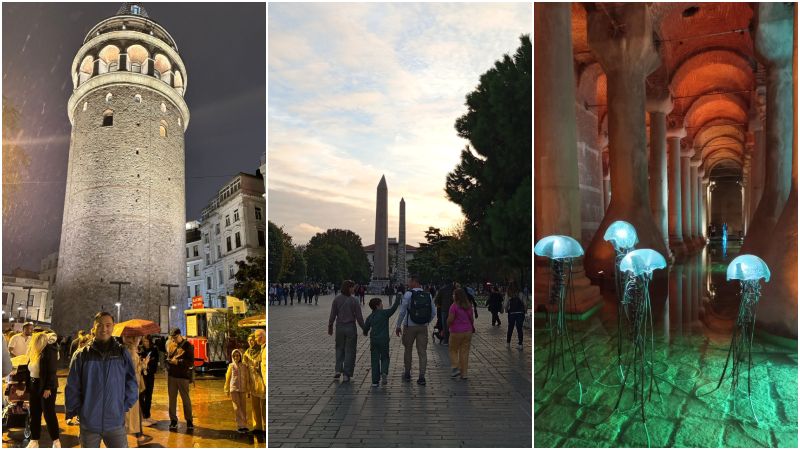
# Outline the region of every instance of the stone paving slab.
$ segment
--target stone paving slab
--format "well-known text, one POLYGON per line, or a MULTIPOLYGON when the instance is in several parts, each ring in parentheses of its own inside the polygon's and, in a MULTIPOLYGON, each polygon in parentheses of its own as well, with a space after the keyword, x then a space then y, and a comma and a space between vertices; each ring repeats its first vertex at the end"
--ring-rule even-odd
MULTIPOLYGON (((470 355, 469 381, 451 380, 448 348, 434 343, 429 337, 426 386, 417 385, 418 358, 414 350, 411 383, 402 382, 403 348, 398 337, 391 336, 389 385, 378 388, 371 388, 369 338, 359 334, 354 378, 348 384, 332 379, 334 371, 334 337, 327 335, 327 322, 333 296, 321 296, 318 305, 269 306, 268 407, 268 443, 270 447, 300 446, 311 447, 531 447, 532 437, 531 345, 530 329, 525 329, 524 348, 521 352, 515 345, 506 348, 506 316, 502 317, 503 327, 491 327, 491 314, 484 309, 480 309, 470 355)), ((365 318, 370 313, 367 305, 361 310, 365 318)))

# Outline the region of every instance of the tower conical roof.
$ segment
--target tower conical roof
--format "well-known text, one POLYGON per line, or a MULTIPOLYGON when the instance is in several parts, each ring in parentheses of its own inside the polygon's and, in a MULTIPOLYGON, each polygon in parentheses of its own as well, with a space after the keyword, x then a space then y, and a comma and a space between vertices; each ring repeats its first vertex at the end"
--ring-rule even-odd
POLYGON ((125 2, 118 11, 116 15, 137 15, 148 18, 150 17, 144 7, 140 3, 136 2, 125 2))

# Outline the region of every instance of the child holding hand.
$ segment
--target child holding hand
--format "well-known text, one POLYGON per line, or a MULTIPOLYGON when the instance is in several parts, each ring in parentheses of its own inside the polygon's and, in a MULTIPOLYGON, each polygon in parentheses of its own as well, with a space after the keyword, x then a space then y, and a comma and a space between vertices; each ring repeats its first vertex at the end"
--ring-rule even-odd
POLYGON ((381 380, 383 385, 387 384, 388 369, 389 363, 389 319, 396 311, 401 302, 396 301, 390 309, 384 311, 382 300, 376 297, 369 300, 369 306, 372 310, 372 312, 365 321, 363 329, 365 336, 371 331, 370 338, 370 343, 372 382, 372 387, 378 387, 381 380))

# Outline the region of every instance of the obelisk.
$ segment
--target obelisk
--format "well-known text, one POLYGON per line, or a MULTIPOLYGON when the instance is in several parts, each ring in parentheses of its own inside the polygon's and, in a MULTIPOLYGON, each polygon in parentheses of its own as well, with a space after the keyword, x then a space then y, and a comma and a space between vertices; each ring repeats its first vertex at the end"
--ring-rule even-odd
POLYGON ((397 282, 401 284, 405 285, 407 280, 406 251, 406 241, 405 218, 405 203, 404 198, 401 198, 400 204, 399 221, 399 239, 397 255, 397 282))
POLYGON ((382 177, 377 188, 376 211, 375 240, 374 263, 372 279, 388 279, 388 192, 385 176, 382 177))

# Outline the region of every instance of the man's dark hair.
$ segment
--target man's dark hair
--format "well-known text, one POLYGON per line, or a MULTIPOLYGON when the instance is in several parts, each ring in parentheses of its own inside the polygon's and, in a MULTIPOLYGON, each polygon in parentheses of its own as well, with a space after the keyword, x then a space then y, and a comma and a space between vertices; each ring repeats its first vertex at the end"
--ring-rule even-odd
POLYGON ((375 297, 375 298, 370 299, 369 303, 369 307, 373 310, 377 309, 378 305, 383 302, 382 301, 380 298, 375 297))
POLYGON ((343 294, 348 296, 353 295, 353 291, 355 286, 355 282, 351 280, 344 280, 341 285, 341 289, 340 289, 343 294))
POLYGON ((104 311, 100 311, 102 312, 99 312, 94 316, 93 323, 96 324, 100 323, 102 317, 106 316, 111 318, 113 323, 114 322, 114 318, 112 314, 108 312, 104 311))

